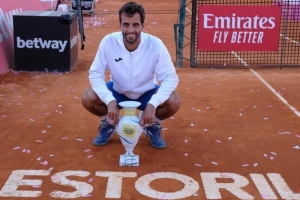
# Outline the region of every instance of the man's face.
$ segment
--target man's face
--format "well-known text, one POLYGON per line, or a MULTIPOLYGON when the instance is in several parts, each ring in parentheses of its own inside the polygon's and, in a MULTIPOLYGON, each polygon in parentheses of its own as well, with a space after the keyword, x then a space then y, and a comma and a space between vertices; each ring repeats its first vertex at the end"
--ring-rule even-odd
POLYGON ((139 44, 141 31, 143 30, 143 25, 141 24, 140 15, 137 13, 135 14, 131 17, 125 16, 127 15, 123 13, 121 16, 121 22, 120 26, 123 36, 125 44, 127 44, 126 43, 130 45, 137 44, 137 45, 139 44))

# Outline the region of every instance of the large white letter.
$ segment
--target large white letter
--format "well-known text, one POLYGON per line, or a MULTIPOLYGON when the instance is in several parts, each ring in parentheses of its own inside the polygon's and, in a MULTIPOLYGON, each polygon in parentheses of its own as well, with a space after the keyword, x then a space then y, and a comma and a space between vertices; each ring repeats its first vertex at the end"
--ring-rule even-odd
POLYGON ((158 173, 148 174, 143 176, 138 179, 135 184, 135 188, 142 194, 149 197, 157 199, 182 199, 191 196, 197 192, 199 188, 199 184, 192 178, 188 176, 176 173, 168 172, 156 172, 158 173), (152 181, 157 179, 161 179, 162 178, 166 178, 178 180, 184 184, 184 188, 179 191, 175 192, 161 192, 154 190, 149 186, 152 181))
POLYGON ((300 194, 293 193, 286 183, 285 182, 283 178, 282 178, 280 174, 273 173, 269 173, 267 174, 269 178, 280 195, 283 199, 300 199, 300 194))
POLYGON ((229 17, 215 17, 215 27, 218 28, 219 28, 219 20, 220 22, 220 28, 228 28, 229 29, 231 28, 231 24, 230 19, 229 17), (226 23, 226 27, 225 26, 225 21, 226 23))
POLYGON ((208 16, 215 16, 212 14, 203 14, 204 16, 204 28, 214 28, 214 26, 208 26, 208 21, 211 21, 211 18, 210 20, 208 16))
POLYGON ((65 172, 61 172, 54 174, 56 175, 51 176, 52 181, 60 185, 69 186, 76 188, 76 191, 72 192, 67 192, 57 191, 57 190, 50 193, 50 196, 56 198, 76 198, 84 196, 89 194, 93 191, 93 187, 89 184, 84 182, 74 181, 72 181, 66 178, 68 176, 73 176, 86 177, 90 175, 90 173, 86 171, 63 171, 65 172))
POLYGON ((240 175, 232 173, 200 173, 202 180, 207 199, 222 199, 219 189, 222 188, 226 189, 234 195, 241 199, 253 199, 255 198, 240 188, 249 184, 249 180, 244 177, 240 175), (215 180, 218 178, 230 178, 234 180, 234 182, 232 183, 219 183, 215 180))
POLYGON ((48 176, 50 173, 50 171, 44 170, 14 170, 8 179, 0 192, 0 197, 37 197, 41 195, 42 191, 35 191, 17 190, 18 185, 19 186, 39 186, 42 184, 42 180, 34 179, 24 179, 22 178, 26 175, 35 176, 48 176))
POLYGON ((259 26, 261 29, 265 29, 269 27, 267 26, 263 26, 267 23, 268 19, 269 18, 263 17, 259 20, 259 26))
POLYGON ((277 197, 271 188, 267 181, 262 174, 250 174, 251 177, 253 181, 261 195, 262 198, 265 199, 270 199, 274 200, 278 198, 277 197))
POLYGON ((275 26, 275 21, 274 23, 275 18, 274 17, 270 17, 268 20, 271 25, 272 26, 267 27, 270 29, 273 29, 275 26))
POLYGON ((122 181, 123 177, 128 177, 132 178, 137 176, 138 175, 134 172, 115 172, 106 171, 102 172, 96 172, 96 176, 104 177, 108 177, 108 180, 106 193, 105 197, 108 198, 120 198, 121 196, 122 185, 122 181))

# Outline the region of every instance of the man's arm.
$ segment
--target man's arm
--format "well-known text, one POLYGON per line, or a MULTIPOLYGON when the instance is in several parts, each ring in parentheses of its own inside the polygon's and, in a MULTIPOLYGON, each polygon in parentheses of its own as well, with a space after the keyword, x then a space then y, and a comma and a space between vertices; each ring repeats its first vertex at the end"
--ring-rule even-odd
POLYGON ((110 90, 108 90, 106 85, 105 78, 105 73, 108 68, 108 64, 105 55, 105 50, 106 36, 101 42, 99 45, 97 53, 89 71, 89 80, 92 87, 95 92, 98 96, 107 106, 109 102, 115 100, 110 90))
POLYGON ((161 82, 160 87, 157 92, 158 93, 154 94, 148 103, 142 115, 141 124, 142 126, 147 125, 151 126, 153 125, 157 106, 162 104, 169 98, 171 94, 177 87, 179 81, 178 76, 176 73, 176 71, 171 59, 170 55, 167 49, 164 44, 160 41, 160 47, 159 52, 158 59, 155 70, 155 74, 158 81, 161 82))
POLYGON ((167 49, 164 44, 160 40, 160 46, 159 55, 155 70, 155 74, 158 81, 161 82, 160 87, 157 92, 157 93, 153 95, 149 102, 151 104, 156 108, 159 105, 165 102, 170 96, 173 91, 177 88, 179 81, 178 74, 177 76, 176 71, 170 55, 167 49))

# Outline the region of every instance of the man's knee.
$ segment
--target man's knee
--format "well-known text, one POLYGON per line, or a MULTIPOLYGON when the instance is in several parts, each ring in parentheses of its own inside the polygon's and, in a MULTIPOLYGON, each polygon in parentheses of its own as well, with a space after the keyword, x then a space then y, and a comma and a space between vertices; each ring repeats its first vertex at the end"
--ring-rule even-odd
POLYGON ((86 108, 90 106, 94 103, 99 99, 97 95, 92 88, 88 88, 83 92, 81 100, 82 105, 86 108))
POLYGON ((177 112, 179 110, 181 102, 181 99, 178 93, 174 91, 171 95, 170 97, 170 101, 171 105, 173 111, 177 112))
POLYGON ((181 103, 180 97, 178 93, 174 91, 175 92, 172 92, 170 96, 167 100, 167 101, 162 104, 161 107, 165 107, 169 109, 168 110, 174 113, 175 113, 179 110, 180 106, 180 101, 181 103))

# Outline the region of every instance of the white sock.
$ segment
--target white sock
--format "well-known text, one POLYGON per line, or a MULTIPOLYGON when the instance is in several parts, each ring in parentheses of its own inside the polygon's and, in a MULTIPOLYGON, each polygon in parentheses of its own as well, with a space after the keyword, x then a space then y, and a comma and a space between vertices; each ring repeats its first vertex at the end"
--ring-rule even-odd
POLYGON ((142 116, 143 111, 140 111, 139 116, 138 117, 140 121, 142 116))
POLYGON ((160 124, 162 120, 158 119, 155 115, 154 122, 155 123, 159 123, 160 124))
POLYGON ((101 119, 99 120, 104 120, 105 121, 106 120, 109 124, 113 124, 114 123, 112 119, 109 118, 108 114, 99 118, 101 119))

